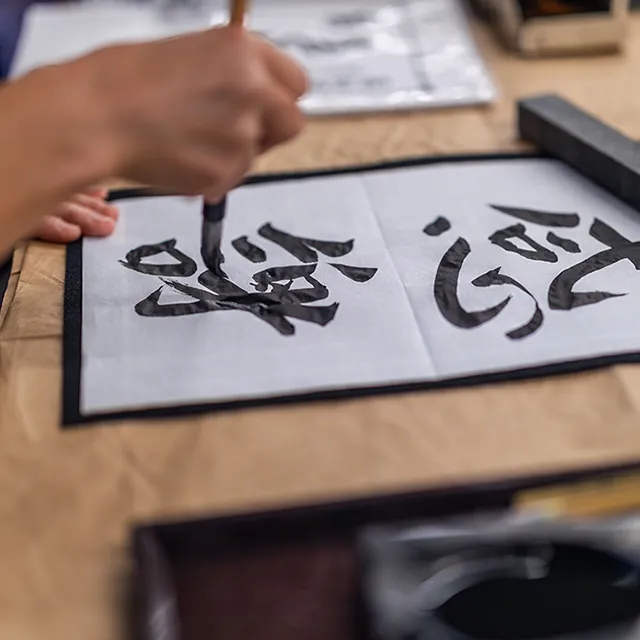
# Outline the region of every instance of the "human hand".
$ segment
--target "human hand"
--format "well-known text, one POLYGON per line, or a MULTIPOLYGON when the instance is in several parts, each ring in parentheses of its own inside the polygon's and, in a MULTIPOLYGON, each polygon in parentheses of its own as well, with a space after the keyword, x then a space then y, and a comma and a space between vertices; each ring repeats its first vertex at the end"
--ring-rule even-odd
POLYGON ((0 255, 18 239, 37 232, 40 221, 63 202, 107 178, 123 178, 172 191, 203 196, 216 202, 243 179, 257 155, 295 136, 302 129, 303 117, 296 103, 307 88, 306 77, 298 65, 265 42, 239 28, 227 27, 156 42, 107 48, 71 62, 43 68, 0 86, 0 190, 4 194, 0 206, 0 255))
POLYGON ((116 150, 118 177, 189 194, 202 194, 214 202, 240 182, 249 171, 256 156, 298 134, 303 126, 303 116, 296 103, 307 89, 306 75, 296 63, 264 41, 239 28, 227 27, 156 42, 107 48, 75 62, 77 71, 91 82, 107 116, 107 132, 116 150))
POLYGON ((76 194, 58 206, 38 222, 33 234, 35 238, 49 242, 66 244, 74 241, 83 236, 92 237, 105 237, 111 235, 115 229, 118 218, 118 211, 116 207, 106 202, 107 189, 93 188, 76 194))

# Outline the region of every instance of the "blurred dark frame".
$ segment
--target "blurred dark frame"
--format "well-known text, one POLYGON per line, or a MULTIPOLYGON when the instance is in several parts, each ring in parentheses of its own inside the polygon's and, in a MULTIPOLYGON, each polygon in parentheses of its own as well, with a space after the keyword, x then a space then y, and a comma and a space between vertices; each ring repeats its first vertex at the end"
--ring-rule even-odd
POLYGON ((137 527, 133 532, 132 545, 135 569, 136 637, 140 640, 281 640, 360 640, 369 636, 361 588, 362 559, 358 548, 358 533, 367 526, 492 511, 497 512, 508 510, 522 491, 589 479, 614 480, 618 474, 640 471, 640 462, 618 466, 501 481, 492 481, 285 509, 223 516, 185 522, 151 523, 137 527))

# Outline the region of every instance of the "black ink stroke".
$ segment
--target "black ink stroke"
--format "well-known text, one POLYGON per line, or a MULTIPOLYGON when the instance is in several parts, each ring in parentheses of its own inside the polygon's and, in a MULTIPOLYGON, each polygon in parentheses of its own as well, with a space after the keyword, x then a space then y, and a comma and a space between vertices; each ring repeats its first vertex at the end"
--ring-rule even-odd
POLYGON ((627 295, 626 293, 613 293, 601 291, 579 292, 573 292, 574 286, 581 280, 590 274, 601 270, 623 260, 628 259, 635 264, 640 258, 640 242, 633 242, 621 247, 604 250, 561 272, 551 283, 548 290, 548 301, 550 309, 561 310, 569 310, 579 307, 598 303, 610 298, 621 297, 627 295))
POLYGON ((120 264, 130 269, 143 274, 165 277, 189 277, 195 274, 197 270, 197 265, 194 260, 177 249, 175 239, 171 239, 155 244, 147 245, 143 245, 128 252, 124 261, 119 261, 120 264), (172 264, 143 264, 142 259, 160 254, 165 252, 179 262, 172 264))
POLYGON ((304 263, 313 263, 318 261, 318 257, 317 253, 308 247, 301 239, 286 232, 278 230, 269 224, 265 224, 258 230, 258 234, 262 237, 280 246, 300 261, 304 263))
POLYGON ((375 276, 379 269, 376 268, 361 267, 345 265, 337 263, 329 263, 331 266, 339 271, 348 278, 353 281, 360 283, 364 283, 370 281, 375 276))
POLYGON ((248 236, 242 236, 232 241, 231 243, 234 249, 244 258, 254 263, 261 263, 266 261, 267 255, 263 249, 249 241, 248 236))
POLYGON ((256 273, 253 276, 257 290, 263 292, 267 290, 268 286, 275 282, 290 281, 310 276, 314 273, 317 267, 317 263, 310 265, 299 265, 276 267, 272 267, 256 273))
POLYGON ((246 291, 232 282, 227 278, 220 277, 207 270, 201 273, 198 277, 198 282, 215 294, 229 297, 246 295, 246 291))
MULTIPOLYGON (((596 217, 590 228, 590 234, 592 237, 610 248, 614 249, 621 248, 630 244, 632 242, 620 234, 608 225, 596 217)), ((636 270, 640 269, 640 261, 634 257, 628 258, 633 264, 636 270)))
POLYGON ((317 251, 331 258, 343 257, 353 250, 354 240, 350 240, 346 242, 330 241, 325 241, 298 237, 283 231, 277 229, 270 224, 265 224, 258 230, 258 234, 262 237, 273 242, 281 247, 300 261, 304 263, 311 263, 319 261, 317 251))
POLYGON ((218 308, 215 303, 205 300, 201 300, 191 303, 175 303, 159 304, 161 294, 165 287, 162 286, 153 292, 146 298, 135 305, 134 309, 137 314, 144 317, 172 317, 185 316, 210 312, 218 308))
MULTIPOLYGON (((273 280, 268 281, 272 289, 267 292, 248 293, 230 281, 224 282, 209 271, 199 276, 199 282, 209 290, 202 289, 173 280, 163 280, 164 284, 183 295, 193 298, 197 302, 160 305, 159 299, 162 288, 150 296, 137 311, 140 315, 162 317, 219 311, 244 311, 250 313, 270 325, 283 335, 294 335, 295 327, 287 318, 293 318, 321 326, 325 326, 334 319, 339 307, 338 303, 321 306, 304 306, 310 303, 326 299, 329 295, 328 289, 314 278, 309 275, 290 279, 286 276, 287 284, 282 285, 273 280), (312 286, 296 289, 291 288, 294 281, 301 279, 312 286), (219 294, 225 290, 228 294, 219 294)), ((293 273, 285 268, 271 270, 271 278, 293 273)))
POLYGON ((225 257, 222 251, 222 239, 224 219, 226 215, 227 205, 227 198, 223 199, 215 203, 205 201, 203 204, 202 215, 201 240, 201 256, 206 267, 215 275, 222 278, 228 277, 222 267, 225 261, 225 257))
POLYGON ((576 242, 568 238, 561 237, 550 231, 547 235, 547 241, 551 244, 555 245, 567 252, 576 254, 581 252, 580 245, 576 242))
POLYGON ((525 287, 520 283, 511 277, 500 272, 500 267, 489 271, 473 280, 472 284, 477 287, 488 287, 496 285, 511 285, 516 287, 528 295, 534 301, 535 307, 534 313, 530 320, 524 325, 507 333, 506 336, 513 340, 519 340, 527 337, 539 330, 543 323, 544 317, 539 305, 534 295, 525 287))
POLYGON ((441 235, 451 229, 451 224, 447 218, 440 216, 430 223, 423 229, 423 233, 431 237, 436 237, 441 235))
POLYGON ((505 228, 496 232, 489 237, 490 242, 498 246, 507 251, 515 253, 526 259, 551 263, 557 262, 558 258, 555 253, 543 246, 527 235, 524 225, 517 224, 510 227, 505 228), (520 239, 531 247, 531 250, 524 249, 512 242, 511 239, 520 239))
POLYGON ((312 286, 295 289, 291 289, 292 284, 290 280, 285 286, 277 283, 272 284, 272 290, 268 292, 261 292, 249 293, 237 287, 241 294, 236 292, 229 295, 220 295, 213 292, 204 290, 172 280, 164 280, 165 284, 182 293, 202 301, 229 303, 235 305, 245 305, 258 304, 275 305, 283 303, 298 304, 305 304, 326 299, 329 295, 328 289, 314 278, 309 276, 302 279, 312 286))
POLYGON ((339 303, 335 303, 325 306, 306 306, 290 303, 280 303, 271 308, 272 312, 282 314, 283 316, 293 318, 321 326, 325 326, 330 323, 334 319, 339 307, 339 303))
POLYGON ((255 303, 244 303, 235 297, 229 299, 223 296, 219 296, 197 288, 174 281, 165 281, 168 286, 182 294, 195 298, 198 302, 167 305, 157 305, 152 314, 157 317, 165 317, 169 315, 189 315, 197 313, 220 311, 244 311, 252 314, 276 329, 281 335, 290 336, 295 334, 295 328, 282 313, 274 311, 265 304, 255 303))
POLYGON ((558 228, 568 228, 577 227, 580 222, 580 218, 578 214, 574 213, 553 212, 523 208, 489 204, 491 208, 505 214, 523 221, 544 226, 558 228))
POLYGON ((210 246, 205 246, 203 245, 201 249, 201 256, 205 265, 211 273, 222 279, 226 279, 228 277, 226 272, 222 267, 222 265, 225 261, 225 257, 220 247, 210 246))
POLYGON ((329 297, 329 291, 327 287, 311 276, 308 276, 303 279, 312 286, 302 288, 292 289, 292 282, 284 285, 273 283, 272 288, 273 295, 277 295, 279 299, 283 302, 295 304, 306 304, 323 300, 329 297))
POLYGON ((499 314, 511 300, 511 295, 495 306, 481 311, 470 312, 461 307, 457 292, 460 273, 465 260, 470 252, 470 246, 464 238, 458 238, 443 256, 439 264, 435 278, 434 287, 434 295, 439 311, 448 322, 457 327, 467 329, 475 328, 491 320, 499 314))
POLYGON ((345 242, 335 241, 327 241, 304 238, 301 240, 327 257, 334 258, 344 257, 352 251, 354 246, 354 240, 350 240, 345 242))
MULTIPOLYGON (((221 311, 242 311, 250 313, 273 327, 283 335, 295 335, 296 328, 290 320, 295 319, 325 327, 334 319, 340 305, 336 303, 325 305, 314 304, 327 299, 330 294, 329 289, 313 276, 318 266, 318 252, 333 259, 343 257, 353 250, 354 240, 343 242, 297 237, 266 224, 258 230, 259 235, 279 245, 304 264, 270 267, 254 273, 250 285, 256 291, 250 292, 234 283, 220 267, 222 260, 213 260, 212 247, 219 247, 220 227, 205 223, 219 223, 222 217, 212 215, 222 210, 218 208, 209 210, 209 217, 203 215, 202 255, 208 269, 198 275, 198 286, 193 286, 178 279, 193 276, 197 270, 196 262, 175 248, 176 240, 170 240, 154 245, 146 245, 130 252, 123 265, 149 275, 159 275, 163 285, 135 306, 136 314, 147 317, 162 317, 183 316, 221 311), (177 259, 178 265, 141 265, 143 258, 165 252, 177 259), (187 297, 190 301, 161 303, 161 295, 166 288, 187 297)), ((245 258, 255 263, 267 261, 267 254, 263 249, 249 241, 248 236, 239 236, 231 245, 245 258)), ((329 263, 352 281, 363 283, 373 279, 378 269, 329 263)))

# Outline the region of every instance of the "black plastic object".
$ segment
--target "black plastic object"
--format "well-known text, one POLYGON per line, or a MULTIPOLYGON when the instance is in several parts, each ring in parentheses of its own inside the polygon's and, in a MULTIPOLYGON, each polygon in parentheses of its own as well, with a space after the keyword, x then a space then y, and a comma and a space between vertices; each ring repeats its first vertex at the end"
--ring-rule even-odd
POLYGON ((617 549, 612 540, 601 542, 597 534, 575 539, 534 534, 511 541, 497 528, 490 538, 452 531, 451 540, 435 527, 393 529, 389 534, 376 529, 362 536, 365 562, 364 591, 367 597, 371 636, 380 640, 631 640, 640 616, 640 571, 636 554, 617 549))
MULTIPOLYGON (((447 522, 468 522, 471 514, 489 512, 498 516, 496 530, 507 529, 502 523, 514 521, 507 511, 519 491, 581 482, 586 478, 613 487, 630 473, 640 473, 637 463, 623 467, 503 480, 397 494, 384 494, 336 503, 317 504, 255 513, 233 514, 181 522, 151 522, 134 530, 133 541, 138 640, 371 640, 369 606, 364 606, 363 571, 370 576, 372 565, 361 532, 380 528, 406 532, 408 521, 442 522, 436 533, 448 532, 447 522)), ((479 632, 482 612, 471 610, 463 598, 451 598, 440 609, 440 630, 457 632, 456 640, 474 640, 456 628, 466 629, 458 619, 460 610, 479 632)), ((522 549, 529 555, 547 557, 543 546, 530 544, 530 534, 526 541, 503 541, 517 550, 522 549)), ((605 574, 625 576, 612 552, 610 558, 601 558, 605 574)), ((420 543, 416 550, 421 568, 430 562, 431 547, 420 543)), ((607 531, 600 522, 595 527, 597 541, 616 537, 620 530, 607 531)), ((555 544, 584 546, 583 535, 556 539, 555 544)), ((618 640, 617 635, 583 636, 562 638, 566 640, 618 640)), ((571 558, 556 549, 556 557, 566 567, 571 558)), ((451 536, 444 536, 447 555, 451 553, 451 536)), ((452 637, 433 634, 427 640, 447 640, 452 637)), ((566 599, 556 605, 575 603, 566 599)), ((625 554, 618 554, 625 565, 625 554)), ((490 623, 493 611, 487 611, 490 623)))
POLYGON ((542 95, 521 100, 518 104, 518 118, 519 134, 522 139, 535 145, 547 154, 563 161, 577 171, 606 189, 633 207, 640 210, 640 144, 575 106, 557 95, 542 95))

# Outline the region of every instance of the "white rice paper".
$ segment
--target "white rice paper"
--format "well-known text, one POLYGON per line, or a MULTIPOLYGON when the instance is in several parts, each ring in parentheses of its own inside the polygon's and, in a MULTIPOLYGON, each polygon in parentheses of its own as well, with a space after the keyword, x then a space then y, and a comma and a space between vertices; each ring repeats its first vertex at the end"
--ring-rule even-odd
MULTIPOLYGON (((310 306, 340 304, 334 317, 325 327, 291 317, 294 335, 284 335, 257 316, 242 310, 226 310, 179 317, 141 317, 133 307, 162 286, 161 303, 190 303, 193 299, 174 290, 157 276, 138 273, 122 265, 129 250, 175 238, 178 249, 198 262, 198 273, 181 281, 200 288, 197 276, 205 270, 200 257, 201 202, 198 198, 156 197, 120 201, 121 223, 112 238, 83 240, 81 414, 85 416, 131 410, 256 399, 356 388, 445 380, 640 351, 640 279, 630 259, 622 258, 576 282, 573 292, 603 291, 622 295, 569 309, 549 309, 548 286, 560 273, 610 248, 589 233, 596 218, 619 234, 618 244, 640 240, 640 215, 557 161, 538 159, 448 161, 416 167, 248 185, 235 191, 229 198, 223 245, 229 279, 249 293, 256 293, 251 276, 267 267, 303 265, 288 251, 256 233, 265 223, 299 237, 327 241, 354 241, 353 250, 341 257, 331 258, 320 253, 313 277, 328 289, 328 296, 310 306), (469 247, 455 289, 462 309, 477 313, 511 298, 493 319, 468 329, 451 323, 434 296, 436 274, 447 251, 462 238, 469 247), (532 260, 487 240, 492 234, 518 225, 556 261, 532 260), (579 215, 576 227, 550 227, 513 218, 490 205, 579 215), (230 244, 242 235, 265 252, 267 261, 253 264, 230 244), (530 296, 515 284, 476 286, 471 281, 497 268, 529 291, 530 296), (366 283, 351 280, 330 263, 378 269, 366 283), (532 321, 536 298, 543 320, 529 335, 513 338, 508 335, 532 321), (423 230, 440 216, 452 227, 439 235, 429 235, 423 230), (569 242, 571 252, 549 242, 549 232, 569 242)), ((161 254, 143 262, 159 264, 175 262, 161 254)), ((523 240, 510 240, 521 250, 533 251, 523 240)), ((294 290, 308 284, 300 279, 291 285, 294 290)))

